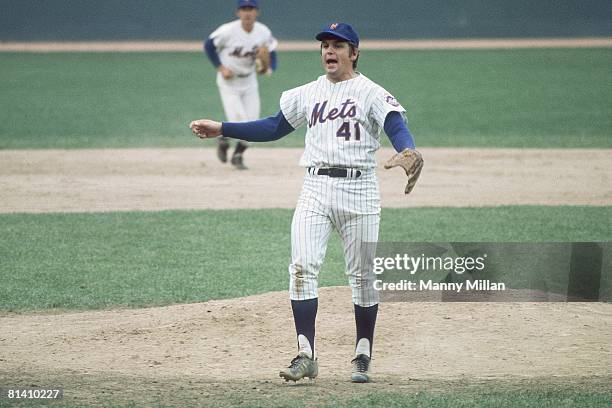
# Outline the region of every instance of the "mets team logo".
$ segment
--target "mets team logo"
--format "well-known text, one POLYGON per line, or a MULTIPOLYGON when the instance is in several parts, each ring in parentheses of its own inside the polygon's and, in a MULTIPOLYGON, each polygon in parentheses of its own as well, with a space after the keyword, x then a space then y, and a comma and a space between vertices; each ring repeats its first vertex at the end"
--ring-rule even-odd
POLYGON ((387 95, 385 99, 386 102, 391 105, 395 107, 396 107, 400 106, 399 102, 391 95, 387 95))
POLYGON ((334 23, 329 26, 329 27, 331 30, 335 30, 337 28, 338 24, 339 23, 334 23))

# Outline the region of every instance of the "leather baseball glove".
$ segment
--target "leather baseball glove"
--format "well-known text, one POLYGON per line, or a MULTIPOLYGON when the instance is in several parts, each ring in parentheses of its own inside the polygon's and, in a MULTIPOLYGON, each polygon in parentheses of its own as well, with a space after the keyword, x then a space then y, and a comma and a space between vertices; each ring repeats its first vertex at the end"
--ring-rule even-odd
POLYGON ((405 190, 405 194, 409 194, 414 187, 419 177, 424 164, 421 154, 416 150, 407 148, 400 152, 395 154, 383 165, 386 170, 397 166, 401 166, 405 170, 408 180, 405 190))
POLYGON ((255 59, 257 73, 261 75, 267 73, 270 67, 270 52, 266 45, 258 48, 255 59))

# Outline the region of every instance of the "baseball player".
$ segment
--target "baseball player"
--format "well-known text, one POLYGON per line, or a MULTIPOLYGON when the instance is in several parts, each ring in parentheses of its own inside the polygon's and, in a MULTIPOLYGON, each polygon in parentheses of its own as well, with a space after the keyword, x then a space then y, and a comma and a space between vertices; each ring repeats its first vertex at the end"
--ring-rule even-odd
MULTIPOLYGON (((277 63, 276 49, 278 41, 273 37, 269 28, 256 20, 259 14, 258 0, 238 0, 237 13, 238 19, 220 26, 211 34, 205 42, 204 48, 208 57, 217 70, 217 83, 227 120, 233 122, 239 122, 257 119, 260 115, 260 100, 258 87, 257 74, 270 74, 276 69, 277 63)), ((243 154, 249 144, 243 140, 237 143, 230 162, 238 169, 242 170, 246 169, 243 160, 243 154)), ((227 162, 227 152, 230 146, 228 138, 222 136, 218 138, 217 156, 223 163, 227 162)))
POLYGON ((306 168, 303 187, 293 217, 291 230, 292 260, 289 266, 289 291, 296 330, 298 354, 280 374, 283 379, 296 381, 305 377, 314 378, 319 374, 315 350, 315 321, 318 305, 318 276, 332 229, 337 230, 342 240, 348 279, 352 289, 356 326, 356 344, 351 377, 353 382, 369 382, 373 339, 380 294, 372 287, 375 279, 371 262, 373 244, 377 243, 380 217, 380 201, 374 152, 380 147, 380 134, 384 129, 397 152, 385 165, 386 169, 401 165, 409 176, 405 194, 412 190, 423 166, 422 156, 414 149, 414 142, 406 124, 404 109, 391 94, 356 70, 359 57, 359 36, 348 23, 333 23, 315 36, 321 43, 321 61, 325 74, 314 81, 283 93, 280 99, 280 110, 276 116, 244 123, 220 122, 204 119, 191 122, 189 128, 202 139, 221 135, 247 141, 267 141, 279 139, 302 125, 306 125, 305 148, 299 164, 306 168))

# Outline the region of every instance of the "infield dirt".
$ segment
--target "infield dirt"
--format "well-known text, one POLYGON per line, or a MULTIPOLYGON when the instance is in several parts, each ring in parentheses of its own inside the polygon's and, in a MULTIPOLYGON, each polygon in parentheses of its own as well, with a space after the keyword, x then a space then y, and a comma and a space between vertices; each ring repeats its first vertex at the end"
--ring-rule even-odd
MULTIPOLYGON (((217 160, 214 149, 110 149, 88 150, 0 150, 0 188, 2 192, 0 213, 151 211, 180 209, 295 208, 305 171, 297 165, 303 149, 253 148, 247 152, 246 163, 252 169, 242 172, 217 160)), ((403 193, 406 177, 400 169, 384 170, 381 164, 394 153, 389 148, 377 152, 378 172, 383 208, 394 208, 432 206, 437 207, 459 207, 513 205, 612 205, 612 149, 474 149, 424 148, 425 167, 416 189, 407 198, 403 193)))
MULTIPOLYGON (((420 40, 367 40, 361 41, 360 48, 365 50, 372 49, 380 50, 443 49, 506 49, 529 48, 555 48, 612 47, 612 38, 600 37, 592 37, 590 38, 526 38, 482 39, 442 39, 420 40)), ((0 52, 144 52, 194 52, 201 53, 202 41, 79 41, 77 42, 0 42, 0 52)), ((280 41, 278 51, 315 51, 318 47, 318 43, 314 41, 280 41)))

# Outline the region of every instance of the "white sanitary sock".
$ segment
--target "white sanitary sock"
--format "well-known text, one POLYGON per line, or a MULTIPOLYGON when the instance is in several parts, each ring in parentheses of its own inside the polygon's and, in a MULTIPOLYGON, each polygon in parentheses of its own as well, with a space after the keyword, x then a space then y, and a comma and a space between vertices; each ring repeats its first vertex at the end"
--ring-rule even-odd
POLYGON ((299 336, 298 334, 298 340, 299 354, 304 354, 310 358, 313 358, 313 354, 311 346, 309 341, 304 335, 300 334, 299 336))
POLYGON ((356 347, 355 356, 362 354, 367 356, 370 357, 370 341, 366 338, 360 338, 358 342, 356 347))

